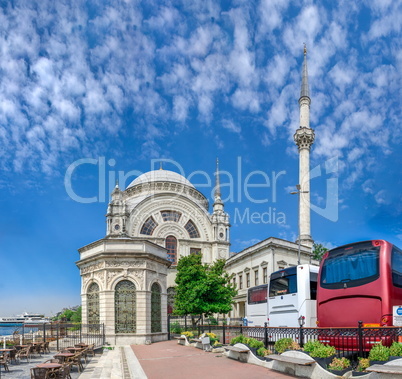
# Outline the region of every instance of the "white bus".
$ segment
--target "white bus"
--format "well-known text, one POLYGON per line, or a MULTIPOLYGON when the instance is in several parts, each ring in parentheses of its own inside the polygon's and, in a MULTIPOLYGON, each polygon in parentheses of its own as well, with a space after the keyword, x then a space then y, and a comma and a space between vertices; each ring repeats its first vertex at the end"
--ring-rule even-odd
POLYGON ((268 297, 268 284, 266 284, 253 287, 248 289, 247 302, 246 312, 247 322, 248 326, 264 326, 264 323, 268 322, 267 313, 268 315, 267 295, 268 297))
POLYGON ((317 280, 319 267, 307 264, 303 264, 273 272, 270 277, 269 290, 268 310, 269 326, 274 327, 299 327, 299 317, 304 317, 305 327, 316 327, 317 314, 316 307, 317 280))

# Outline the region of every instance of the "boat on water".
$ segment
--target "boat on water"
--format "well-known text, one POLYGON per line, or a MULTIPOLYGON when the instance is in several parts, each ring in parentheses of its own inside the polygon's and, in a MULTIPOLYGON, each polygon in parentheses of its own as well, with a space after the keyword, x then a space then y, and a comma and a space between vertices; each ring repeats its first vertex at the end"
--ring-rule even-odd
POLYGON ((34 324, 34 325, 47 323, 51 322, 50 318, 44 316, 44 315, 28 313, 25 312, 24 314, 16 316, 2 317, 0 317, 0 324, 27 324, 29 325, 34 324))

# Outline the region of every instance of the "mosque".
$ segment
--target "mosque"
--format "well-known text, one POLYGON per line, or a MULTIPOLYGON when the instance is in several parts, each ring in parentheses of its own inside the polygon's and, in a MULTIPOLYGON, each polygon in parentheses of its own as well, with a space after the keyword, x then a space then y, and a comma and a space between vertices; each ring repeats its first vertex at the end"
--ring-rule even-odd
POLYGON ((208 199, 184 177, 175 172, 161 169, 148 172, 139 176, 123 191, 117 184, 112 193, 106 216, 107 224, 106 236, 79 249, 80 258, 77 264, 81 274, 82 321, 86 324, 104 323, 106 340, 114 345, 141 344, 147 341, 155 342, 167 339, 167 315, 171 310, 173 303, 176 269, 179 258, 191 254, 202 254, 203 263, 210 263, 217 259, 226 259, 226 270, 232 275, 238 291, 230 317, 244 317, 247 291, 249 287, 267 283, 270 274, 276 270, 298 264, 298 249, 300 249, 300 263, 309 263, 313 241, 310 234, 309 153, 314 140, 314 133, 309 124, 310 99, 308 81, 306 49, 304 49, 301 92, 299 101, 300 115, 300 127, 295 131, 294 139, 299 151, 299 241, 292 242, 273 237, 268 238, 235 254, 230 254, 230 223, 221 198, 219 168, 217 163, 213 205, 210 213, 208 199))

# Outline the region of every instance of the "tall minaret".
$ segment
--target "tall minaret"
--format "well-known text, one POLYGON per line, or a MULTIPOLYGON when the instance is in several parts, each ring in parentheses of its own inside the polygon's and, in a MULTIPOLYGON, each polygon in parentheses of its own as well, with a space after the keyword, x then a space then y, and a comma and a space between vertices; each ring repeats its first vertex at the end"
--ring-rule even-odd
POLYGON ((216 166, 214 196, 213 211, 211 217, 213 228, 214 235, 213 252, 212 254, 213 260, 220 258, 228 259, 229 257, 230 236, 229 233, 230 229, 229 216, 224 210, 224 204, 221 198, 220 174, 219 169, 219 162, 217 158, 216 166))
POLYGON ((299 234, 298 239, 303 246, 313 247, 313 241, 311 236, 310 225, 310 165, 309 161, 310 157, 310 149, 315 137, 313 129, 310 128, 310 106, 311 100, 309 94, 307 63, 307 49, 304 45, 304 59, 302 73, 302 78, 301 91, 299 100, 300 120, 300 126, 294 135, 294 139, 299 151, 299 209, 299 234))

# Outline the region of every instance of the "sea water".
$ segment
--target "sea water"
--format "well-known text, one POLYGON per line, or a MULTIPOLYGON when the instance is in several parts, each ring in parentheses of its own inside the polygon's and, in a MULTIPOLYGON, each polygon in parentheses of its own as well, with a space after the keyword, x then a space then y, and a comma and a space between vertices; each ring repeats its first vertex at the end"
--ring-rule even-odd
POLYGON ((18 334, 25 334, 34 332, 38 331, 38 327, 30 327, 29 325, 25 325, 24 329, 23 326, 20 322, 20 324, 0 324, 0 336, 6 336, 13 335, 14 332, 18 332, 18 334))

